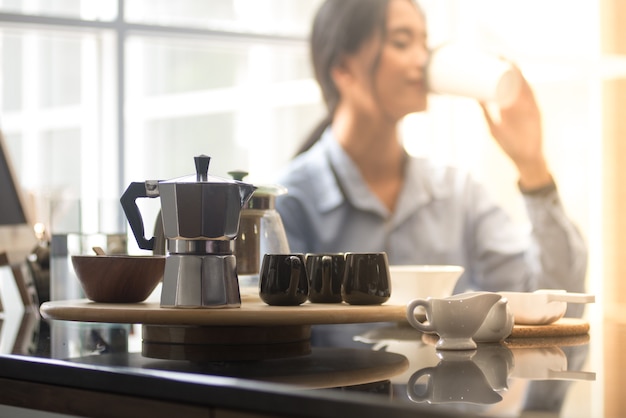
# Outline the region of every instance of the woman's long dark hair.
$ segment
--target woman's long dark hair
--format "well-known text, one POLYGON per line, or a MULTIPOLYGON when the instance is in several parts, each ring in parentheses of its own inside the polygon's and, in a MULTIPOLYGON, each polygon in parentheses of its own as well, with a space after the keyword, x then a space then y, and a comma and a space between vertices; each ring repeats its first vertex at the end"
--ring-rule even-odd
POLYGON ((384 36, 386 16, 389 0, 327 0, 320 7, 314 19, 310 39, 310 52, 314 73, 321 90, 327 109, 327 115, 313 130, 299 149, 298 154, 307 150, 315 144, 325 130, 332 122, 332 118, 340 98, 339 93, 331 75, 332 68, 339 64, 341 59, 346 55, 356 53, 360 47, 378 31, 384 36))

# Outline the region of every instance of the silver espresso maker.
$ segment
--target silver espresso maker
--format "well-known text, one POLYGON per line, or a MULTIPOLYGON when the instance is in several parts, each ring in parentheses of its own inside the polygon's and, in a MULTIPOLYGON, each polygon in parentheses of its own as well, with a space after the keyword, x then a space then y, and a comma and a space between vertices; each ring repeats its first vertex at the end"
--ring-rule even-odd
POLYGON ((200 308, 225 307, 239 307, 241 302, 233 240, 237 237, 241 210, 253 194, 255 186, 242 182, 208 175, 210 157, 201 155, 195 157, 196 171, 195 175, 164 181, 151 180, 131 183, 120 199, 122 206, 139 247, 148 250, 154 249, 155 237, 146 240, 143 220, 136 202, 137 198, 151 198, 160 197, 163 230, 166 241, 167 253, 161 298, 161 307, 200 308))

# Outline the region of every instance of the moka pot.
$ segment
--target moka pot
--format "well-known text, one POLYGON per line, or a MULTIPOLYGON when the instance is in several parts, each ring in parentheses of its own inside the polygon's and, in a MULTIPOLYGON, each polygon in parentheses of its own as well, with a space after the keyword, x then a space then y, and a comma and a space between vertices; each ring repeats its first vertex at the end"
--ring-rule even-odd
POLYGON ((233 241, 237 237, 241 210, 251 197, 256 187, 243 182, 208 175, 210 157, 202 155, 195 157, 197 174, 165 181, 151 180, 131 183, 121 198, 121 203, 136 240, 141 249, 154 250, 155 238, 146 239, 144 229, 144 222, 136 202, 138 198, 160 198, 163 230, 166 239, 167 255, 161 297, 161 307, 239 307, 241 303, 233 241))

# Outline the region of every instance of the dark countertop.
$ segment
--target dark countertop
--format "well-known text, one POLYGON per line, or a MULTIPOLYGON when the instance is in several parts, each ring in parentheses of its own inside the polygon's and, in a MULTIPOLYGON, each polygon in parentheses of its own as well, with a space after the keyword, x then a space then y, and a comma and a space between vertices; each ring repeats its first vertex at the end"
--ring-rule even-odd
MULTIPOLYGON (((399 407, 388 402, 381 402, 374 398, 357 396, 347 397, 341 392, 325 392, 321 395, 312 391, 294 391, 286 386, 235 378, 113 366, 99 366, 47 359, 12 355, 0 357, 0 376, 5 378, 101 392, 202 406, 287 416, 348 416, 355 413, 364 417, 379 417, 389 412, 396 416, 416 416, 414 411, 399 407)), ((26 399, 24 404, 17 406, 28 406, 32 402, 26 399)), ((68 414, 73 411, 60 411, 68 414)))
POLYGON ((36 311, 24 314, 5 312, 2 324, 0 366, 0 404, 81 415, 88 414, 81 406, 64 403, 61 407, 35 403, 28 388, 38 384, 184 405, 274 416, 332 417, 337 416, 379 417, 484 415, 517 414, 529 410, 568 414, 575 410, 581 416, 596 416, 598 403, 602 404, 604 379, 603 344, 607 339, 606 328, 618 337, 624 334, 624 326, 603 327, 603 316, 591 321, 589 336, 510 340, 502 344, 482 344, 474 352, 437 352, 431 340, 406 325, 385 323, 313 326, 310 355, 255 361, 217 361, 199 362, 153 358, 142 355, 141 327, 136 325, 91 323, 42 320, 36 311), (27 382, 22 392, 3 390, 13 381, 27 382))
MULTIPOLYGON (((398 354, 351 348, 313 347, 311 354, 292 358, 247 362, 211 362, 198 364, 184 361, 152 359, 133 351, 131 346, 136 340, 138 327, 116 324, 85 323, 43 320, 34 312, 23 316, 11 353, 0 355, 0 379, 17 380, 34 384, 41 384, 193 405, 266 414, 273 416, 346 416, 379 417, 386 413, 395 416, 418 416, 423 408, 412 404, 395 404, 390 396, 391 384, 386 378, 379 382, 376 377, 385 375, 385 368, 391 367, 392 373, 409 367, 405 357, 398 354), (330 389, 317 389, 325 377, 348 385, 330 389), (73 351, 76 357, 65 357, 73 351), (351 379, 359 384, 348 384, 351 379), (354 369, 364 369, 353 374, 354 369)), ((28 392, 12 398, 0 389, 0 403, 24 407, 34 407, 28 392)), ((80 413, 81 408, 70 408, 53 412, 80 413)), ((11 313, 5 313, 5 320, 11 317, 11 313)), ((433 411, 427 411, 427 416, 433 416, 433 411)))

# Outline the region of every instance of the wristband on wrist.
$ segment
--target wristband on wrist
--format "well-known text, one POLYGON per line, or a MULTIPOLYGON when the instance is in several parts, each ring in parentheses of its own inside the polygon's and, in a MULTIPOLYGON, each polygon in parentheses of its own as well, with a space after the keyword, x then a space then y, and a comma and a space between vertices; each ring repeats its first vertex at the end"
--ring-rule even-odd
POLYGON ((527 189, 523 188, 518 181, 518 187, 520 191, 523 195, 530 196, 545 196, 550 194, 557 190, 557 186, 553 179, 550 182, 544 185, 537 188, 527 189))

